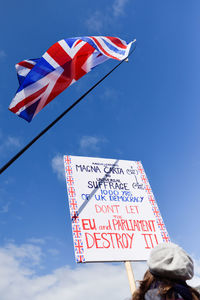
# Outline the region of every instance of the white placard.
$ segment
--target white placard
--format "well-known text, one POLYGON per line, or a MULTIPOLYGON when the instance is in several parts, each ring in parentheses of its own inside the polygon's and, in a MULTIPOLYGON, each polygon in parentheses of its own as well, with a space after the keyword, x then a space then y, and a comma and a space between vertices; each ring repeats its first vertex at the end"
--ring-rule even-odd
POLYGON ((76 262, 129 261, 147 260, 149 251, 159 243, 166 242, 170 240, 165 226, 153 194, 141 162, 87 157, 71 156, 64 156, 66 178, 74 244, 76 262))

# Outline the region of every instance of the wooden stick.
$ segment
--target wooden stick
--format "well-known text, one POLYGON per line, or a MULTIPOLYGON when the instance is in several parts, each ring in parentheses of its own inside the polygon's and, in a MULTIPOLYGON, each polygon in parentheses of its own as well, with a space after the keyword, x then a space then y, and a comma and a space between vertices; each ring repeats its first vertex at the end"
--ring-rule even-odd
POLYGON ((134 276, 132 268, 130 261, 125 261, 125 265, 128 277, 130 289, 131 291, 132 296, 133 294, 134 293, 136 289, 136 285, 134 276))

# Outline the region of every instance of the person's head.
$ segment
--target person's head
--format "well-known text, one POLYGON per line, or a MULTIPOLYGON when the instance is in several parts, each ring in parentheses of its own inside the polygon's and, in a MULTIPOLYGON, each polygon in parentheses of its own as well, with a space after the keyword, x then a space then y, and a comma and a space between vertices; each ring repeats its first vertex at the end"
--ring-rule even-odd
POLYGON ((173 243, 162 243, 158 244, 151 252, 147 264, 151 273, 154 275, 165 278, 184 281, 192 278, 194 273, 194 269, 193 262, 191 258, 182 248, 177 245, 173 243))
MULTIPOLYGON (((163 243, 158 245, 153 249, 151 250, 149 258, 147 264, 149 268, 144 275, 143 279, 140 283, 139 287, 133 295, 132 300, 139 300, 144 299, 145 293, 153 286, 154 282, 158 281, 162 283, 159 290, 159 294, 165 295, 173 288, 174 284, 179 283, 187 284, 184 282, 193 277, 193 262, 189 255, 181 248, 177 245, 172 243, 163 243)), ((193 296, 197 292, 190 288, 190 289, 193 296)), ((195 299, 195 297, 192 298, 195 299)))

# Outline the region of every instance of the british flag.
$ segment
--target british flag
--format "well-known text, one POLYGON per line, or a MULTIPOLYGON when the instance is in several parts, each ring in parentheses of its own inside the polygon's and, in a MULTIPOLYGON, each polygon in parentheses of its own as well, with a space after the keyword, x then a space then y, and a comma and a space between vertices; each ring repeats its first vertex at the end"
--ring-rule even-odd
POLYGON ((74 242, 75 253, 78 254, 84 254, 83 242, 79 239, 75 239, 74 242))
POLYGON ((79 239, 80 239, 82 235, 81 234, 81 227, 77 224, 72 224, 72 229, 74 238, 79 239))
POLYGON ((98 65, 111 58, 113 59, 122 60, 127 57, 131 46, 132 42, 128 43, 116 37, 92 36, 88 37, 84 37, 64 39, 59 41, 49 48, 45 54, 41 58, 37 59, 24 60, 16 65, 16 69, 20 85, 9 107, 9 109, 20 117, 30 122, 35 115, 51 101, 64 90, 98 65))
POLYGON ((163 242, 170 242, 170 238, 167 232, 165 231, 161 232, 161 233, 163 240, 163 242))

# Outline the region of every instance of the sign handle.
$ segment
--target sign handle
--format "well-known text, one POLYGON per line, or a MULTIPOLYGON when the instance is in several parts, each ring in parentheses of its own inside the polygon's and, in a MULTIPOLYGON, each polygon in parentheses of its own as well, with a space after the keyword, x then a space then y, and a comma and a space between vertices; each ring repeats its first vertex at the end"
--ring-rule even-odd
POLYGON ((136 285, 134 275, 130 261, 125 261, 125 265, 128 277, 130 289, 131 291, 132 296, 133 294, 134 293, 136 289, 136 285))

